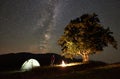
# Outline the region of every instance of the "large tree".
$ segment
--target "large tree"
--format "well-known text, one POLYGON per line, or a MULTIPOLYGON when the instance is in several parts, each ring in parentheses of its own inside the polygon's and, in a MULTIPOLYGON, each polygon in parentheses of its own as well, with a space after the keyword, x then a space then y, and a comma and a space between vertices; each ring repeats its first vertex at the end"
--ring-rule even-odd
POLYGON ((82 15, 82 16, 70 21, 70 22, 66 27, 65 26, 64 33, 58 41, 58 44, 61 46, 62 54, 63 55, 66 57, 72 58, 79 55, 83 58, 83 62, 85 62, 89 61, 89 54, 95 54, 95 53, 103 51, 103 48, 108 46, 110 44, 115 48, 117 49, 117 43, 112 35, 114 33, 112 32, 111 32, 109 28, 103 28, 103 27, 100 23, 100 21, 98 17, 95 13, 91 14, 86 14, 82 15))

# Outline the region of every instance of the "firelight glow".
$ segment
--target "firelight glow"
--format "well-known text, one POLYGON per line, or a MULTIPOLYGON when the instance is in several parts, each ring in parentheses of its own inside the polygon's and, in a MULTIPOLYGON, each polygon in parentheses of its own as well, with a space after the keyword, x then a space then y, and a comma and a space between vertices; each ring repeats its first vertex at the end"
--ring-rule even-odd
POLYGON ((66 67, 67 66, 63 60, 61 66, 64 67, 66 67))
POLYGON ((65 63, 62 59, 62 63, 59 65, 55 65, 58 66, 62 67, 73 66, 83 64, 79 62, 71 63, 67 63, 69 64, 65 63))

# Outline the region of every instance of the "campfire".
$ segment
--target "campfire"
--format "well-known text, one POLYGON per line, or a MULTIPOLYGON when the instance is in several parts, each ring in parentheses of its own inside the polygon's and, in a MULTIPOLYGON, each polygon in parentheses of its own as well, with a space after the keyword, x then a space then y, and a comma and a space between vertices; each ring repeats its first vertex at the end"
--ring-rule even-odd
POLYGON ((65 63, 63 59, 60 65, 55 65, 58 66, 65 67, 69 66, 73 66, 78 65, 83 63, 78 62, 72 63, 65 63))
POLYGON ((62 67, 66 67, 67 66, 63 60, 62 61, 61 67, 62 65, 62 67))

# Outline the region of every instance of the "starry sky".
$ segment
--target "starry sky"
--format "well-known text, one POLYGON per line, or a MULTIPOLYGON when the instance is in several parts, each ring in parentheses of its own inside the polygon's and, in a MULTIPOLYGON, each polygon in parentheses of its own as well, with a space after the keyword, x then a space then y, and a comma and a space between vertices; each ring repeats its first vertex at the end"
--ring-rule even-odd
POLYGON ((85 13, 89 13, 91 14, 95 12, 101 20, 101 24, 105 27, 110 27, 111 31, 113 31, 113 35, 118 42, 118 49, 116 50, 114 49, 110 46, 104 49, 104 51, 98 54, 90 56, 90 59, 103 61, 108 62, 120 62, 120 40, 120 13, 120 0, 0 0, 0 54, 5 54, 9 53, 24 52, 41 53, 52 52, 59 54, 60 54, 60 48, 57 44, 57 41, 63 33, 63 31, 65 27, 70 21, 70 20, 80 16, 85 13))

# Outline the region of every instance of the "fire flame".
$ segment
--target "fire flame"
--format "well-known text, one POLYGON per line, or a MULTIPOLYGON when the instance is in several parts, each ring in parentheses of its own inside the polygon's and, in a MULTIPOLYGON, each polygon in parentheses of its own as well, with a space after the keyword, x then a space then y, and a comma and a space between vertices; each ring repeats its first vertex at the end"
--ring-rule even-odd
POLYGON ((62 64, 61 65, 62 67, 66 67, 66 65, 64 61, 62 59, 62 64))
POLYGON ((62 64, 56 65, 55 66, 65 67, 78 65, 83 64, 80 62, 69 63, 65 63, 63 59, 61 63, 62 64))

